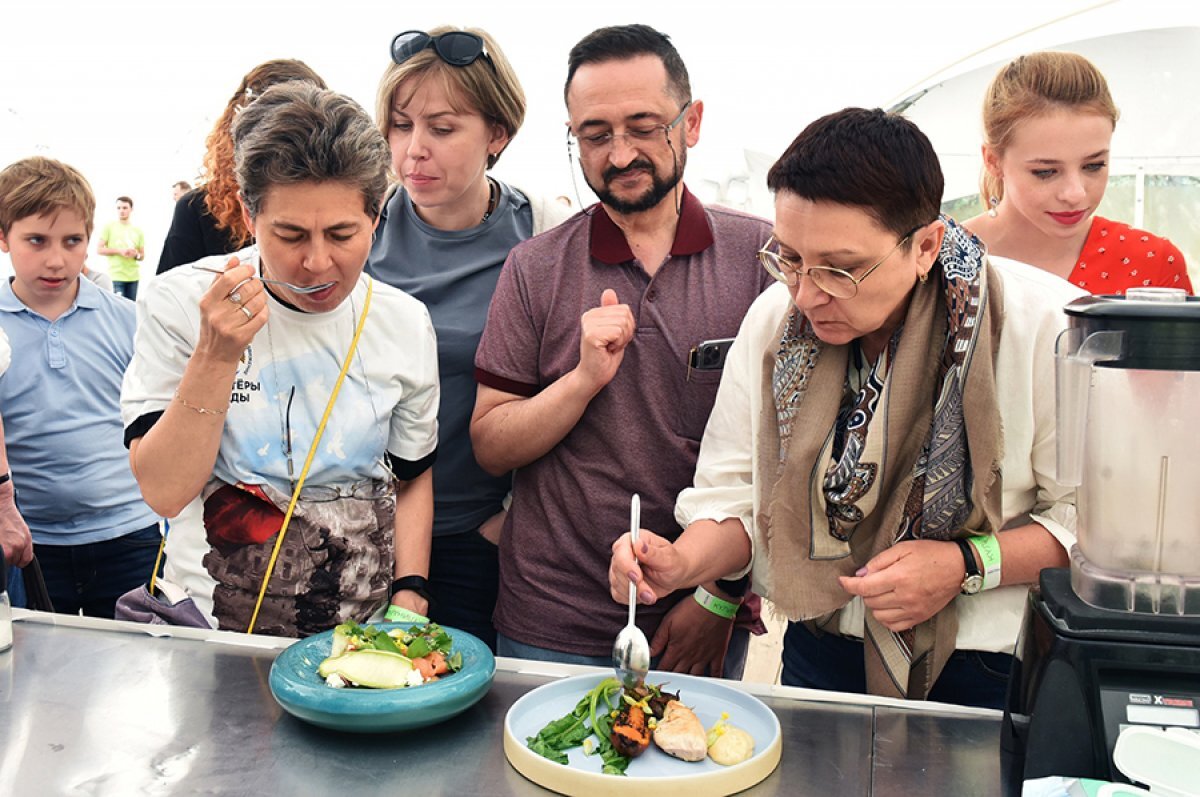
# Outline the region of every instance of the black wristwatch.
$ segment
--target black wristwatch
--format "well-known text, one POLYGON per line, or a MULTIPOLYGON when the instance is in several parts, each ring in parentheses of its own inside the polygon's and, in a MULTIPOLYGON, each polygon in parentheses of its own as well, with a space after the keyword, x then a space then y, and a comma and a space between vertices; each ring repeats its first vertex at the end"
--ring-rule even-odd
POLYGON ((389 592, 389 601, 398 592, 404 590, 413 591, 430 603, 433 604, 433 598, 428 589, 429 583, 425 576, 415 575, 407 575, 394 580, 391 584, 389 592))
POLYGON ((965 566, 965 574, 960 587, 961 594, 974 595, 982 591, 984 580, 974 555, 973 548, 965 539, 954 539, 963 554, 965 566))

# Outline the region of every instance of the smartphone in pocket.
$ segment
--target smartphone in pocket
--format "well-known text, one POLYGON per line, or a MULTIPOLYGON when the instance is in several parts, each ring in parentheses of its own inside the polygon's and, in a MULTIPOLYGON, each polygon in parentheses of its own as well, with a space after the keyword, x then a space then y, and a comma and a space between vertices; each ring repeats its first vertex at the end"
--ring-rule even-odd
POLYGON ((733 338, 705 340, 690 350, 688 359, 689 379, 692 371, 720 371, 724 366, 728 351, 734 340, 733 338))

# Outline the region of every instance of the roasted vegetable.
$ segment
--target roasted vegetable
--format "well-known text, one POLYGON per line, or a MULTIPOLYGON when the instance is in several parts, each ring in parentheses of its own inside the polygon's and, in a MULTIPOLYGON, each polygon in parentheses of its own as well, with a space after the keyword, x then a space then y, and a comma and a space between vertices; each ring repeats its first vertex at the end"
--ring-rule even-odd
POLYGON ((612 726, 610 737, 613 746, 621 755, 631 758, 641 755, 648 747, 650 743, 650 730, 648 726, 646 715, 640 704, 626 705, 619 713, 612 726))
POLYGON ((628 703, 640 702, 649 716, 659 719, 664 718, 666 705, 669 701, 678 699, 678 695, 661 691, 659 687, 644 683, 635 687, 625 689, 624 700, 628 703))

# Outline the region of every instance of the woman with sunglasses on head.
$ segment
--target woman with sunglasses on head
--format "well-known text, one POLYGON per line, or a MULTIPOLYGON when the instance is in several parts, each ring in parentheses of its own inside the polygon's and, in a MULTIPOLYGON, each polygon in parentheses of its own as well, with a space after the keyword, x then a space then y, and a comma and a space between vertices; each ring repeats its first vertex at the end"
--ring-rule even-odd
POLYGON ((171 225, 166 236, 157 269, 158 275, 181 264, 194 262, 203 257, 235 252, 251 242, 252 236, 243 219, 234 166, 232 131, 237 114, 273 85, 295 80, 304 80, 322 88, 327 87, 322 78, 303 62, 295 59, 278 59, 265 62, 255 67, 244 76, 208 135, 203 163, 205 184, 186 193, 177 200, 171 225))
POLYGON ((988 211, 964 223, 987 244, 989 252, 1038 266, 1094 294, 1124 294, 1128 288, 1154 286, 1192 290, 1183 255, 1169 240, 1095 214, 1107 188, 1111 142, 1118 115, 1104 77, 1088 59, 1072 53, 1039 52, 1019 57, 1001 69, 988 88, 983 105, 984 144, 981 198, 988 211))
POLYGON ((1065 565, 1074 527, 1074 490, 1055 481, 1055 410, 1052 383, 1054 340, 1066 323, 1060 307, 1082 293, 1062 280, 1017 262, 998 268, 971 234, 939 213, 943 188, 940 165, 929 141, 910 121, 883 111, 848 108, 818 120, 803 131, 768 173, 768 185, 775 193, 774 242, 759 254, 764 268, 783 284, 770 288, 751 307, 728 355, 720 390, 701 445, 694 486, 680 494, 675 515, 687 528, 674 545, 644 530, 636 553, 624 537, 614 543, 610 579, 613 598, 624 603, 632 573, 642 602, 652 603, 681 585, 735 576, 752 564, 754 588, 790 618, 783 649, 783 684, 993 707, 1001 707, 1027 589, 1044 567, 1065 565))
POLYGON ((285 636, 306 636, 351 619, 361 622, 389 604, 423 616, 429 607, 418 586, 428 574, 438 397, 436 343, 428 313, 418 301, 363 274, 387 183, 388 146, 367 113, 353 101, 304 81, 272 87, 237 116, 234 127, 235 166, 244 221, 257 243, 228 258, 217 256, 156 278, 140 302, 134 355, 123 384, 122 408, 132 467, 147 503, 170 521, 164 577, 193 599, 201 622, 225 629, 285 636))
POLYGON ((519 129, 525 115, 525 95, 512 68, 494 40, 481 29, 464 30, 445 26, 428 31, 407 31, 394 37, 391 62, 379 84, 376 119, 390 146, 393 172, 400 182, 386 203, 367 269, 372 275, 417 297, 427 305, 437 332, 442 399, 438 419, 442 443, 434 473, 434 537, 428 590, 434 600, 434 620, 470 632, 495 648, 495 633, 491 623, 498 585, 497 540, 511 478, 490 476, 477 465, 467 429, 475 399, 474 358, 501 268, 512 246, 560 222, 570 214, 564 205, 502 182, 488 174, 519 129))

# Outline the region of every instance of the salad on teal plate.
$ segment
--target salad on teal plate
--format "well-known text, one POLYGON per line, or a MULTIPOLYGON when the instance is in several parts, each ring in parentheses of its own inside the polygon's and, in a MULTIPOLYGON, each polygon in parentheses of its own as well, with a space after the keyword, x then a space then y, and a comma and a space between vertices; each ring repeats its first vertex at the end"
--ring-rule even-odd
POLYGON ((485 643, 464 631, 433 625, 424 626, 407 623, 381 623, 363 627, 351 623, 295 642, 279 654, 272 666, 268 682, 274 698, 285 711, 302 720, 325 728, 362 733, 401 731, 431 725, 454 717, 478 702, 489 689, 495 674, 495 659, 485 643), (450 667, 438 666, 436 680, 422 682, 419 668, 412 667, 410 677, 396 676, 396 666, 409 660, 405 653, 428 655, 431 648, 437 661, 439 652, 450 667), (354 686, 357 679, 390 688, 354 686))

